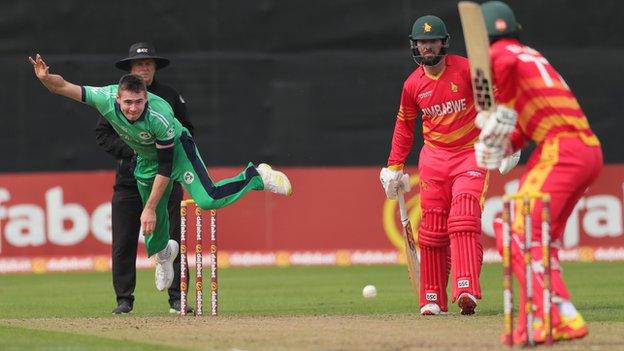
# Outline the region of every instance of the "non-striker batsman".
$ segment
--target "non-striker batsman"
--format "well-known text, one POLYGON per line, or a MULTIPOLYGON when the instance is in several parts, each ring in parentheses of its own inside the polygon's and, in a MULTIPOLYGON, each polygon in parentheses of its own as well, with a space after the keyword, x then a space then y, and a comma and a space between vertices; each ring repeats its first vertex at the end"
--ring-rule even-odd
POLYGON ((457 301, 462 314, 473 314, 481 294, 479 278, 482 264, 481 223, 482 201, 489 173, 475 163, 473 145, 480 134, 474 123, 476 112, 473 100, 469 65, 467 59, 460 56, 447 54, 450 37, 443 21, 436 16, 428 15, 416 19, 409 37, 414 58, 419 66, 412 72, 404 83, 387 166, 381 170, 380 178, 388 199, 397 198, 397 192, 406 190, 403 169, 414 140, 414 129, 417 116, 421 114, 424 145, 420 151, 418 168, 420 178, 421 218, 418 233, 418 243, 421 258, 419 291, 420 311, 422 315, 437 315, 448 311, 446 287, 452 265, 452 303, 457 301))

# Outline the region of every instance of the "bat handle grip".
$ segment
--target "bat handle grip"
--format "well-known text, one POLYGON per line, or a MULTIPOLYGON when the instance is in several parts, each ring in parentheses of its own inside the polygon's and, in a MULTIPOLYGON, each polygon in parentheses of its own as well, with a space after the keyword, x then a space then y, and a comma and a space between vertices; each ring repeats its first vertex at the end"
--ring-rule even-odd
POLYGON ((402 191, 399 191, 397 195, 399 206, 401 221, 403 225, 406 225, 409 221, 407 210, 405 203, 404 194, 402 191))

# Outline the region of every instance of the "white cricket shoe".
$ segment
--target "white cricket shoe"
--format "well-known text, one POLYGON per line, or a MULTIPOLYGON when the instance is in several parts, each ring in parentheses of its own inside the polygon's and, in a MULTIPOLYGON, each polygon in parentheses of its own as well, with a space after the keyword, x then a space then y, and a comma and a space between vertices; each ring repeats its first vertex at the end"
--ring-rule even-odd
POLYGON ((178 254, 179 248, 179 244, 174 240, 169 240, 165 249, 156 254, 156 258, 155 281, 157 290, 162 291, 167 290, 172 284, 174 277, 174 272, 173 263, 178 254))
POLYGON ((422 315, 438 315, 443 314, 439 306, 435 303, 429 303, 425 305, 420 309, 421 316, 422 315))
POLYGON ((263 181, 265 190, 268 190, 274 193, 282 195, 289 196, 292 194, 292 187, 290 182, 287 176, 282 172, 274 170, 269 165, 265 163, 261 163, 256 169, 260 175, 263 181))

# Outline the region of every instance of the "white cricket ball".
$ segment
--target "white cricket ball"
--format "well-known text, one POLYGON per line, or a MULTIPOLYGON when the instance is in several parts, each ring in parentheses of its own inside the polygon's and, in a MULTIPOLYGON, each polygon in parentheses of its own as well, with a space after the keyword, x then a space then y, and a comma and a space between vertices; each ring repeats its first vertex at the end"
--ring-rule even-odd
POLYGON ((375 286, 373 285, 367 285, 363 288, 362 293, 363 297, 366 298, 375 298, 377 295, 377 290, 375 286))

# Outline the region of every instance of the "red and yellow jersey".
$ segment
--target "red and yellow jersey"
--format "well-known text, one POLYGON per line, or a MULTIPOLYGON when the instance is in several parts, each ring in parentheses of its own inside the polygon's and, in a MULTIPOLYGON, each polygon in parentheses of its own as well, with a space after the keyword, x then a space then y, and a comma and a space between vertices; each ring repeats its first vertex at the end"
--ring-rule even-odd
POLYGON ((472 148, 478 137, 479 131, 474 124, 476 113, 473 98, 468 60, 464 57, 453 55, 447 55, 445 59, 445 69, 437 76, 431 76, 426 73, 421 65, 406 80, 403 87, 400 104, 392 140, 392 146, 388 162, 388 166, 402 167, 413 145, 415 120, 421 112, 424 143, 433 148, 440 148, 448 150, 460 150, 472 148))
POLYGON ((516 132, 512 136, 513 149, 520 149, 527 139, 533 139, 537 144, 548 138, 562 135, 577 136, 588 146, 599 145, 599 141, 592 131, 585 115, 575 97, 561 76, 538 51, 523 45, 516 39, 505 39, 494 42, 490 49, 495 90, 495 98, 497 102, 515 109, 518 113, 518 124, 516 132))

